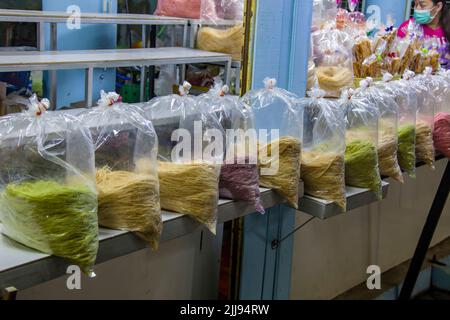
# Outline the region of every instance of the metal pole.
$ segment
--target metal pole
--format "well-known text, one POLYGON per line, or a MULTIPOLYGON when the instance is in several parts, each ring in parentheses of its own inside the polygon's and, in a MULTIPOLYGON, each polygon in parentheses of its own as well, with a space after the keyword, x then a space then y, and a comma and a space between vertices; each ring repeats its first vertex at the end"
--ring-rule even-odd
MULTIPOLYGON (((147 81, 146 74, 146 67, 141 65, 140 89, 140 102, 143 102, 145 98, 145 85, 147 81)), ((142 46, 143 48, 147 48, 147 25, 143 25, 142 28, 142 46)))
POLYGON ((43 22, 39 22, 37 25, 37 49, 40 51, 45 51, 45 25, 43 22))
MULTIPOLYGON (((52 109, 54 111, 57 107, 57 72, 56 70, 52 70, 51 72, 50 70, 50 98, 52 109)), ((57 25, 56 23, 52 23, 50 24, 51 30, 51 36, 50 51, 57 51, 57 25)))
POLYGON ((188 27, 188 22, 184 24, 183 29, 183 47, 188 47, 188 31, 189 25, 188 27))
POLYGON ((232 59, 230 58, 227 62, 225 66, 225 73, 224 78, 225 84, 229 86, 230 85, 230 81, 231 69, 232 59))
POLYGON ((93 105, 93 83, 94 71, 92 67, 85 69, 85 99, 86 107, 90 109, 93 105))
MULTIPOLYGON (((151 99, 155 97, 155 81, 156 71, 155 66, 151 66, 150 68, 149 66, 149 99, 151 99)), ((156 26, 151 25, 150 40, 150 48, 155 48, 156 46, 156 26)))
POLYGON ((144 66, 141 66, 141 70, 140 85, 140 102, 144 102, 145 100, 145 90, 147 79, 146 66, 142 65, 144 66))
POLYGON ((450 193, 450 162, 449 160, 435 197, 424 226, 412 260, 398 299, 401 300, 409 300, 411 297, 418 277, 420 272, 432 239, 446 203, 448 197, 450 193))

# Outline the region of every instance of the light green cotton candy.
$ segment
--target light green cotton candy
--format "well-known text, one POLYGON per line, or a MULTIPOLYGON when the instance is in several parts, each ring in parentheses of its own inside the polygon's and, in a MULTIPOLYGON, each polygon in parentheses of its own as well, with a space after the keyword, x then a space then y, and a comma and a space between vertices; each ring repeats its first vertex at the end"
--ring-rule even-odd
POLYGON ((86 273, 90 273, 91 269, 95 263, 98 247, 97 194, 85 185, 79 184, 61 184, 55 181, 35 181, 31 182, 10 183, 1 194, 0 203, 0 216, 4 227, 3 231, 9 237, 27 246, 46 253, 65 258, 77 265, 86 273))
POLYGON ((357 140, 347 144, 345 159, 345 168, 346 184, 350 186, 371 189, 377 196, 380 200, 382 197, 382 183, 379 170, 377 150, 375 146, 368 141, 362 140, 357 140))

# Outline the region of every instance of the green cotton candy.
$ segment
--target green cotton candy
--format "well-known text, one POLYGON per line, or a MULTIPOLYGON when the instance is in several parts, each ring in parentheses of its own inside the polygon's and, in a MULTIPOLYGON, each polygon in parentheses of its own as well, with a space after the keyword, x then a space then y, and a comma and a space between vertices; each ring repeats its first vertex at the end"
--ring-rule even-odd
POLYGON ((11 238, 27 246, 43 252, 68 259, 72 263, 79 265, 84 272, 89 274, 95 263, 98 247, 98 226, 97 209, 98 205, 96 192, 81 184, 61 184, 55 181, 35 181, 31 182, 10 183, 1 194, 0 203, 0 215, 4 228, 4 233, 11 238))
POLYGON ((416 130, 414 125, 408 125, 401 127, 398 131, 398 159, 400 167, 407 172, 410 176, 414 177, 416 164, 415 145, 415 132, 416 130))
POLYGON ((345 171, 346 183, 350 186, 371 189, 377 196, 380 200, 382 197, 382 183, 379 170, 377 150, 374 144, 373 144, 368 141, 359 140, 351 142, 347 145, 345 159, 345 171))

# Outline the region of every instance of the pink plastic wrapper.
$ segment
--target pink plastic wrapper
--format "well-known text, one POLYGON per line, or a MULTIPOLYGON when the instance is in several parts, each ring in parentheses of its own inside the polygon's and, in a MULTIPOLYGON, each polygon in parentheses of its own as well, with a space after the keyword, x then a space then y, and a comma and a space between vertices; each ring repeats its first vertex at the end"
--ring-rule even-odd
POLYGON ((445 156, 450 159, 450 114, 448 113, 441 112, 437 114, 436 113, 434 125, 435 126, 434 131, 434 143, 436 150, 443 154, 445 156))
POLYGON ((158 0, 157 8, 154 13, 156 15, 177 17, 184 18, 196 19, 200 19, 201 12, 208 12, 209 17, 216 17, 215 4, 214 0, 158 0))

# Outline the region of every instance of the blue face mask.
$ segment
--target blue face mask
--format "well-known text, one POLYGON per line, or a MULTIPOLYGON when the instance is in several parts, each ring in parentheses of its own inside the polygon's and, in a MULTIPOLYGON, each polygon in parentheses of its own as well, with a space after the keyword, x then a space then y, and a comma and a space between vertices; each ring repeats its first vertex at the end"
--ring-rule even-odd
POLYGON ((420 10, 416 9, 415 11, 414 9, 414 20, 418 23, 424 25, 429 24, 435 17, 436 16, 432 17, 431 14, 431 9, 429 10, 420 10))

